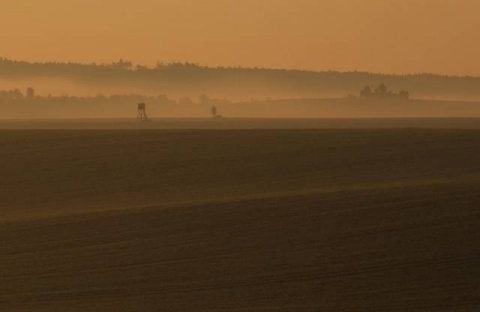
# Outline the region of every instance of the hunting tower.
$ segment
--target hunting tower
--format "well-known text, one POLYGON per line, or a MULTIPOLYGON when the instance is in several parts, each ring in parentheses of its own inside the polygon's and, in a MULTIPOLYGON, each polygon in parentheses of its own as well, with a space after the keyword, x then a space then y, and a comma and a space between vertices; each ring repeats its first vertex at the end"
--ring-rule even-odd
POLYGON ((138 104, 138 107, 137 120, 144 121, 148 121, 148 118, 146 112, 146 105, 145 103, 142 103, 138 104))

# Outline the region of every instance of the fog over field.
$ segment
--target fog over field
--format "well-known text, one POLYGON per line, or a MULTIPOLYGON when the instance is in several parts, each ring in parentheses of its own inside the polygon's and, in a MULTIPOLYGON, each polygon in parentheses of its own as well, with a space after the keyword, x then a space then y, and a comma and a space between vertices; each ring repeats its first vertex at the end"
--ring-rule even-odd
POLYGON ((480 103, 476 95, 478 78, 435 76, 389 76, 369 74, 210 68, 181 64, 133 69, 124 61, 115 65, 35 64, 2 60, 0 64, 14 66, 2 74, 0 97, 0 269, 0 311, 449 311, 474 311, 480 307, 478 254, 480 191, 480 103), (139 120, 136 113, 143 113, 141 103, 146 104, 146 120, 139 120))
POLYGON ((480 117, 480 78, 431 75, 387 75, 353 72, 322 72, 286 70, 236 68, 209 68, 187 63, 160 64, 155 67, 134 66, 131 62, 122 61, 110 64, 92 65, 69 63, 34 63, 14 61, 3 59, 0 63, 0 119, 124 118, 135 117, 137 103, 147 103, 149 117, 160 118, 175 118, 209 117, 214 105, 220 115, 226 117, 259 118, 377 118, 480 117))
POLYGON ((480 41, 479 0, 202 0, 130 0, 120 1, 76 0, 1 0, 0 31, 0 312, 376 312, 480 312, 480 41))

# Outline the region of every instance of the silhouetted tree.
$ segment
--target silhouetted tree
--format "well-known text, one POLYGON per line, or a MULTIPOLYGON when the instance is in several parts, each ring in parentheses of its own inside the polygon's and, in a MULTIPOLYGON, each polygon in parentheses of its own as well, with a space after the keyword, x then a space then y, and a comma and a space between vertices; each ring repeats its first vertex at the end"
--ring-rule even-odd
POLYGON ((403 90, 399 92, 399 96, 404 99, 407 99, 408 100, 410 96, 409 92, 405 90, 403 90))
POLYGON ((133 66, 133 63, 128 61, 123 61, 125 60, 121 59, 117 62, 116 63, 112 63, 111 67, 115 69, 124 70, 131 70, 133 66))
POLYGON ((375 95, 382 96, 382 97, 386 95, 388 90, 388 89, 385 84, 381 83, 383 84, 380 84, 375 90, 375 95))
POLYGON ((217 109, 215 105, 211 107, 211 113, 213 118, 215 118, 217 115, 217 109))
POLYGON ((373 93, 372 92, 369 86, 367 86, 363 89, 360 92, 360 96, 364 98, 370 98, 372 97, 388 99, 409 99, 410 95, 408 91, 404 90, 403 90, 398 93, 394 93, 393 91, 389 90, 388 89, 386 85, 382 83, 377 87, 373 93))
POLYGON ((372 96, 372 91, 370 87, 370 86, 367 85, 364 89, 361 90, 360 95, 360 96, 364 98, 368 98, 372 96))
POLYGON ((26 96, 28 100, 29 99, 31 100, 35 98, 35 91, 32 87, 28 87, 26 92, 26 96))
POLYGON ((0 96, 1 98, 7 100, 23 100, 24 98, 23 94, 22 93, 19 89, 13 89, 15 90, 3 91, 0 94, 0 96))

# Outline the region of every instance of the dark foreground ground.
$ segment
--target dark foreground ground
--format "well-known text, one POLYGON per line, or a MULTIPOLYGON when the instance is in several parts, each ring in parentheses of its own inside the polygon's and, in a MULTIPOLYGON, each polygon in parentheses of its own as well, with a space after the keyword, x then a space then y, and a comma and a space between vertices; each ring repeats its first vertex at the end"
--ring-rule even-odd
POLYGON ((476 311, 480 310, 480 130, 357 129, 353 130, 142 130, 103 131, 0 130, 0 311, 476 311))
POLYGON ((67 129, 86 130, 160 130, 182 130, 186 129, 207 130, 246 130, 273 129, 282 130, 289 129, 293 130, 304 129, 480 129, 480 118, 230 118, 153 118, 147 122, 138 122, 133 118, 85 119, 22 119, 0 120, 0 130, 37 130, 41 129, 48 130, 63 130, 67 129))

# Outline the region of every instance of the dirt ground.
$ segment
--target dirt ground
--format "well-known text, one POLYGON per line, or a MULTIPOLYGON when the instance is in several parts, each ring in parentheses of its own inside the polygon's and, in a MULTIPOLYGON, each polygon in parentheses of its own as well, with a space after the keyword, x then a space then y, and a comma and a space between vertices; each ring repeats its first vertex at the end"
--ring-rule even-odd
POLYGON ((0 311, 399 311, 475 311, 480 309, 480 160, 480 129, 422 129, 410 126, 382 127, 368 125, 363 127, 346 126, 342 129, 264 130, 208 129, 192 126, 190 130, 164 129, 82 130, 0 130, 0 311))

